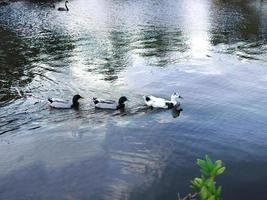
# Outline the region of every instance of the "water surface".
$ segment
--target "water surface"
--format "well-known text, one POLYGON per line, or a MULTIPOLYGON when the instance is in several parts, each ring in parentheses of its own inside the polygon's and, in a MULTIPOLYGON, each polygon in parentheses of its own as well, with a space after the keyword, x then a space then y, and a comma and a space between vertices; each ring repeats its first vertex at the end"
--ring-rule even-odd
MULTIPOLYGON (((117 0, 74 0, 69 3, 70 12, 59 12, 47 2, 24 1, 12 2, 7 6, 0 6, 0 87, 0 199, 14 200, 25 199, 152 199, 177 199, 177 193, 185 194, 190 191, 189 181, 199 173, 194 160, 207 154, 216 159, 222 159, 227 167, 226 173, 217 180, 223 185, 223 198, 229 200, 266 199, 267 195, 265 187, 267 176, 267 111, 267 42, 267 4, 263 2, 243 2, 212 0, 144 0, 121 1, 117 0), (182 102, 183 112, 174 114, 171 110, 148 110, 144 108, 142 95, 151 94, 168 98, 173 91, 179 91, 184 98, 182 102), (125 113, 95 110, 90 101, 92 97, 111 98, 116 99, 123 95, 130 99, 125 113), (50 110, 45 99, 49 97, 71 98, 76 92, 85 97, 79 110, 50 110)), ((55 2, 56 7, 62 6, 65 2, 55 2)))

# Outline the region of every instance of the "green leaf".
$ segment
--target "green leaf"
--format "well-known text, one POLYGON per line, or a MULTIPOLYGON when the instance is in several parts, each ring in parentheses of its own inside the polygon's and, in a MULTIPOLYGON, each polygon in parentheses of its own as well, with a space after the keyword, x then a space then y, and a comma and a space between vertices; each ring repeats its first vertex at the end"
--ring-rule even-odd
POLYGON ((199 194, 200 198, 204 200, 206 200, 208 196, 208 191, 206 187, 204 186, 203 186, 200 191, 199 194))
POLYGON ((198 193, 202 187, 204 183, 203 179, 201 178, 196 178, 192 181, 191 182, 192 185, 191 186, 197 190, 198 193))
POLYGON ((216 198, 213 194, 212 196, 211 196, 206 200, 216 200, 216 198))
POLYGON ((206 170, 200 170, 203 175, 205 176, 209 176, 210 175, 208 170, 204 171, 206 170))
POLYGON ((213 180, 212 182, 209 178, 208 180, 206 180, 205 184, 208 188, 212 188, 213 184, 213 180))
POLYGON ((202 184, 203 182, 202 178, 195 178, 194 181, 195 182, 198 184, 202 184))
POLYGON ((209 170, 207 166, 206 161, 199 159, 197 159, 197 164, 201 169, 201 173, 208 173, 209 170))
MULTIPOLYGON (((217 171, 222 167, 220 166, 222 165, 219 164, 215 165, 215 166, 212 171, 211 173, 214 174, 215 177, 217 175, 217 171)), ((217 162, 217 161, 216 160, 216 162, 217 162)))
POLYGON ((217 175, 218 175, 222 174, 225 170, 227 168, 223 167, 221 168, 217 171, 217 175))
POLYGON ((207 181, 206 179, 205 185, 206 185, 208 190, 211 194, 215 194, 216 192, 216 187, 214 181, 210 179, 208 179, 207 181))
POLYGON ((220 174, 224 173, 224 172, 226 168, 222 166, 222 161, 220 160, 213 162, 211 158, 207 155, 204 156, 206 157, 202 160, 203 159, 197 159, 197 165, 200 167, 201 177, 197 177, 191 181, 191 187, 194 188, 199 195, 199 200, 219 200, 221 194, 222 188, 221 186, 216 187, 215 177, 220 174))
POLYGON ((218 198, 221 194, 222 188, 223 187, 219 186, 216 191, 216 195, 218 198))
POLYGON ((198 159, 197 160, 197 165, 201 166, 199 167, 205 166, 206 162, 204 160, 198 159))
POLYGON ((207 166, 209 170, 213 170, 212 169, 214 165, 212 161, 209 157, 208 155, 205 156, 206 160, 207 166))
POLYGON ((221 160, 217 160, 215 163, 216 167, 219 166, 221 167, 222 165, 222 161, 221 160))

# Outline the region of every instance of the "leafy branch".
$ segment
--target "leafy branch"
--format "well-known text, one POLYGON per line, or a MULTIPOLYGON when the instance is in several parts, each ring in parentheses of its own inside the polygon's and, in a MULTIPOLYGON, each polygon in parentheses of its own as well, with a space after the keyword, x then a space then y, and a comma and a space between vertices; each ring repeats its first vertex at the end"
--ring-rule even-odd
POLYGON ((205 159, 201 160, 202 159, 197 159, 197 165, 200 167, 201 177, 197 177, 192 180, 191 182, 191 186, 195 191, 194 195, 190 194, 181 199, 178 195, 178 199, 181 200, 219 200, 221 195, 222 188, 221 186, 217 186, 215 180, 216 176, 221 175, 219 174, 225 173, 224 172, 226 168, 222 165, 222 161, 218 160, 214 162, 210 159, 208 155, 207 156, 206 154, 205 159))

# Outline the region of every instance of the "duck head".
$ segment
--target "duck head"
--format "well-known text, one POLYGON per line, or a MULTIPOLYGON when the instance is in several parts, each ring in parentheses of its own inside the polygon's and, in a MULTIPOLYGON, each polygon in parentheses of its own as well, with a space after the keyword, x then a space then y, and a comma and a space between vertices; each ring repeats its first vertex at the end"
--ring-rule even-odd
POLYGON ((119 99, 117 109, 120 110, 124 110, 125 106, 125 104, 124 103, 128 100, 125 96, 121 96, 123 97, 119 97, 121 98, 119 99))
POLYGON ((120 97, 118 102, 120 106, 121 105, 124 104, 128 99, 124 96, 120 97))
POLYGON ((74 95, 72 100, 73 102, 73 104, 77 104, 79 99, 84 98, 82 97, 78 94, 76 95, 74 95))
POLYGON ((184 98, 177 93, 175 91, 171 96, 171 101, 176 104, 179 100, 179 98, 183 99, 184 98))

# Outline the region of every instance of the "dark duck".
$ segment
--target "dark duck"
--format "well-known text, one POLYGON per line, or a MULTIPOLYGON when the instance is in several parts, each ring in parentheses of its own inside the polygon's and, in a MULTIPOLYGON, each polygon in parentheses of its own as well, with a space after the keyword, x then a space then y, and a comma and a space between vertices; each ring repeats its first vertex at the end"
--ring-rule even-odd
POLYGON ((79 107, 79 103, 78 100, 82 98, 79 94, 73 96, 72 101, 65 100, 53 98, 48 98, 49 106, 55 108, 64 109, 77 108, 79 107))
POLYGON ((128 99, 124 96, 123 96, 119 98, 118 102, 117 102, 113 100, 107 100, 95 98, 93 98, 93 102, 95 107, 97 108, 104 109, 108 109, 115 110, 124 109, 125 107, 125 103, 128 99))

